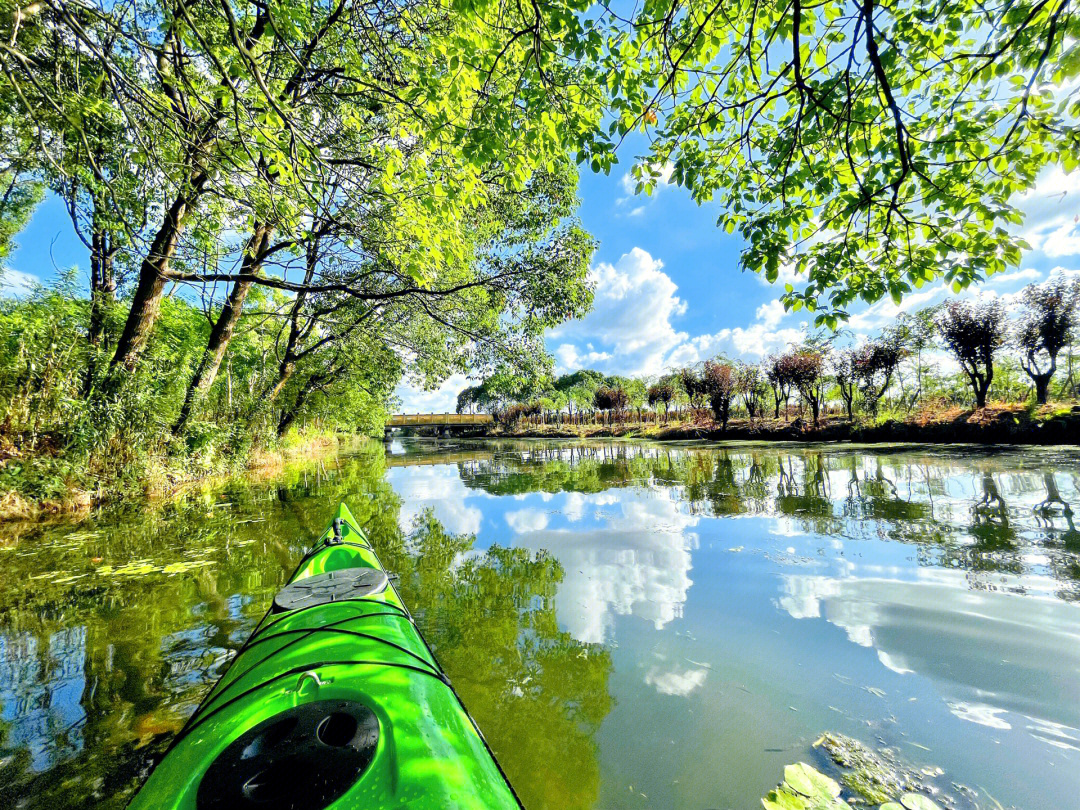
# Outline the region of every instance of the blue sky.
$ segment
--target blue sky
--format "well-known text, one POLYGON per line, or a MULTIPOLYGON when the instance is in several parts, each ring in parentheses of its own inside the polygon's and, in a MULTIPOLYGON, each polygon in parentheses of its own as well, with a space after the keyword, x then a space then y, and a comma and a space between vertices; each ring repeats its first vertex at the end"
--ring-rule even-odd
MULTIPOLYGON (((600 243, 592 266, 597 295, 593 311, 582 320, 566 324, 548 334, 548 347, 555 357, 557 373, 586 366, 608 373, 652 375, 721 354, 753 362, 801 337, 812 324, 805 312, 787 314, 778 300, 785 281, 799 282, 786 273, 772 286, 761 275, 738 269, 742 239, 717 227, 718 206, 695 204, 683 188, 662 185, 651 197, 634 196, 629 172, 633 154, 628 149, 610 176, 583 173, 580 186, 581 220, 600 243)), ((978 289, 961 293, 1009 296, 1056 271, 1080 272, 1080 172, 1067 176, 1057 169, 1045 173, 1036 188, 1020 203, 1028 216, 1022 230, 1032 247, 1019 268, 993 277, 978 289)), ((944 285, 933 285, 911 294, 898 308, 889 299, 868 307, 854 308, 849 326, 856 341, 873 335, 902 311, 933 305, 952 295, 944 285)), ((453 411, 457 392, 469 382, 457 375, 436 392, 425 392, 407 384, 398 387, 403 410, 423 412, 453 411)))
MULTIPOLYGON (((785 277, 772 287, 759 275, 737 267, 742 240, 716 227, 717 206, 695 204, 684 189, 661 184, 652 197, 635 196, 629 174, 633 153, 630 143, 610 176, 583 173, 580 184, 581 220, 599 243, 592 267, 597 295, 593 311, 584 319, 561 326, 547 336, 559 372, 588 366, 608 373, 653 375, 669 368, 702 360, 720 353, 753 361, 799 338, 808 327, 806 312, 786 314, 777 300, 785 277)), ((1020 268, 992 278, 978 292, 1009 296, 1028 283, 1044 279, 1057 269, 1080 272, 1080 171, 1068 177, 1058 170, 1048 171, 1021 204, 1028 216, 1022 231, 1033 247, 1020 268)), ((86 277, 89 255, 72 231, 62 203, 51 197, 40 207, 19 242, 2 282, 10 295, 36 280, 50 280, 59 268, 74 266, 86 277)), ((899 309, 888 300, 855 312, 850 325, 856 337, 872 335, 903 309, 918 308, 939 302, 949 293, 939 284, 908 297, 899 309)), ((397 389, 404 412, 453 410, 457 392, 469 382, 457 374, 436 391, 423 391, 405 382, 397 389)))

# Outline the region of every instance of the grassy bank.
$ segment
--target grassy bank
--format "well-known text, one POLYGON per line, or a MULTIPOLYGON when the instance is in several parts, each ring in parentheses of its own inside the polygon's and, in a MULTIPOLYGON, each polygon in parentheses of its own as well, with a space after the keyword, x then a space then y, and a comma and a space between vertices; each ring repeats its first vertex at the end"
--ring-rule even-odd
POLYGON ((0 447, 0 521, 38 519, 46 515, 76 515, 88 513, 94 508, 127 501, 167 499, 193 486, 249 471, 265 474, 281 469, 292 459, 308 456, 332 455, 341 444, 356 438, 329 431, 310 430, 290 434, 270 446, 245 449, 241 452, 220 452, 201 457, 188 454, 163 452, 148 454, 139 460, 138 465, 113 474, 89 460, 79 463, 60 454, 41 453, 27 456, 20 454, 12 447, 0 447))
POLYGON ((661 441, 706 440, 837 441, 880 442, 920 442, 933 443, 964 442, 988 444, 1080 444, 1080 404, 1057 404, 1035 407, 1013 404, 992 404, 981 410, 946 408, 925 411, 902 417, 887 417, 876 420, 850 420, 840 417, 824 417, 817 424, 805 419, 732 419, 725 428, 710 418, 704 416, 692 421, 652 424, 627 422, 610 424, 562 425, 539 425, 520 423, 514 426, 496 426, 486 433, 491 437, 582 438, 618 437, 661 441))

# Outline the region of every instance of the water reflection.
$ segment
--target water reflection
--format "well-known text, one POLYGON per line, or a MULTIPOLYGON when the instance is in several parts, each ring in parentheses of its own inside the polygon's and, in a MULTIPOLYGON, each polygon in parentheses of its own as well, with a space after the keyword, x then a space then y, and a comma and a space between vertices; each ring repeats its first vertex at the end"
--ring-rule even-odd
POLYGON ((609 637, 614 615, 633 615, 650 622, 658 631, 680 616, 691 582, 692 551, 697 546, 697 535, 691 531, 698 518, 682 509, 670 493, 654 493, 648 497, 629 497, 616 504, 602 496, 571 493, 562 514, 574 526, 546 530, 547 515, 534 509, 527 520, 521 518, 523 510, 512 512, 511 527, 517 526, 516 546, 547 551, 562 562, 567 574, 556 598, 559 618, 577 640, 587 643, 600 643, 609 637), (618 506, 612 514, 601 511, 608 506, 618 506), (589 527, 600 522, 603 528, 589 527))
POLYGON ((1074 513, 1080 503, 1080 453, 1049 448, 995 453, 974 449, 655 445, 627 443, 407 442, 365 446, 336 460, 307 462, 193 494, 172 505, 80 523, 0 528, 0 807, 119 808, 219 674, 338 501, 346 500, 375 542, 449 673, 529 808, 755 806, 787 762, 814 756, 808 744, 827 728, 894 745, 923 764, 943 765, 948 775, 1017 807, 1067 806, 1080 786, 1080 538, 1074 513))
POLYGON ((474 536, 448 531, 430 511, 413 512, 403 531, 401 500, 386 479, 382 448, 376 444, 327 468, 304 463, 259 482, 237 482, 220 491, 209 490, 163 510, 92 524, 8 528, 0 584, 0 807, 34 808, 122 807, 248 634, 339 500, 347 500, 379 549, 443 663, 521 793, 535 807, 589 808, 595 805, 600 774, 592 737, 610 708, 608 650, 581 643, 557 625, 553 601, 564 570, 550 554, 503 548, 474 549, 474 536))

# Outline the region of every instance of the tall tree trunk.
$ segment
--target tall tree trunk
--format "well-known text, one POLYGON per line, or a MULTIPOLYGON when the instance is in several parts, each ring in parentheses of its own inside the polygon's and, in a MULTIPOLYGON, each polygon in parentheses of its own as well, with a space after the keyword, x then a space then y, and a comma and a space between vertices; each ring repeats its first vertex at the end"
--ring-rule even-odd
POLYGON ((267 402, 274 402, 295 372, 296 366, 295 362, 284 361, 279 367, 278 377, 274 385, 271 389, 267 396, 267 402))
MULTIPOLYGON (((235 282, 223 307, 211 330, 207 345, 197 370, 188 387, 183 405, 173 431, 180 434, 186 424, 196 404, 203 398, 214 382, 237 324, 241 316, 244 302, 254 281, 240 280, 235 282)), ((265 223, 256 223, 251 236, 246 244, 240 272, 243 276, 257 275, 260 271, 273 227, 265 223)))
MULTIPOLYGON (((301 291, 296 294, 289 316, 289 333, 279 366, 277 379, 268 391, 265 398, 268 403, 275 401, 295 372, 297 362, 301 355, 298 348, 304 335, 309 331, 308 327, 302 327, 300 321, 306 297, 306 292, 301 291)), ((317 236, 307 245, 304 284, 309 285, 314 277, 320 256, 320 240, 317 236)))
POLYGON ((301 388, 291 406, 284 410, 278 424, 277 432, 278 438, 283 438, 298 416, 309 394, 323 382, 328 375, 319 374, 310 378, 301 388))
POLYGON ((140 268, 138 283, 134 294, 126 323, 110 365, 114 369, 119 365, 129 371, 133 370, 147 342, 160 311, 161 300, 164 294, 170 262, 175 253, 182 230, 192 205, 206 184, 208 177, 206 173, 200 171, 192 180, 191 189, 179 194, 168 211, 140 268))
POLYGON ((1047 372, 1033 377, 1036 390, 1036 399, 1038 404, 1046 404, 1048 397, 1048 390, 1053 372, 1047 372))
POLYGON ((88 335, 88 339, 91 345, 96 348, 100 346, 104 336, 105 322, 109 309, 115 301, 116 281, 114 276, 113 263, 116 250, 108 233, 96 218, 93 226, 90 264, 91 262, 91 304, 88 335))
POLYGON ((98 351, 103 348, 106 320, 115 300, 116 283, 113 264, 116 249, 109 234, 99 221, 95 202, 95 212, 91 238, 91 281, 90 296, 91 302, 88 327, 89 357, 83 385, 83 395, 88 397, 92 390, 98 367, 98 351))
POLYGON ((280 418, 277 430, 277 435, 279 439, 284 437, 294 422, 307 395, 306 390, 302 390, 298 395, 292 407, 286 409, 280 418))

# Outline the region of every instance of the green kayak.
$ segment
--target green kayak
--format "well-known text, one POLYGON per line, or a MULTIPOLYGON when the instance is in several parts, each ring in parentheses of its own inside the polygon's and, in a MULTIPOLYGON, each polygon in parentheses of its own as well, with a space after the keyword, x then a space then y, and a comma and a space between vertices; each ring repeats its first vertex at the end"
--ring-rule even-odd
POLYGON ((341 505, 331 526, 302 561, 262 621, 179 734, 129 806, 129 810, 235 810, 243 807, 264 810, 349 810, 479 808, 522 808, 484 739, 428 647, 370 545, 346 506, 341 505))

